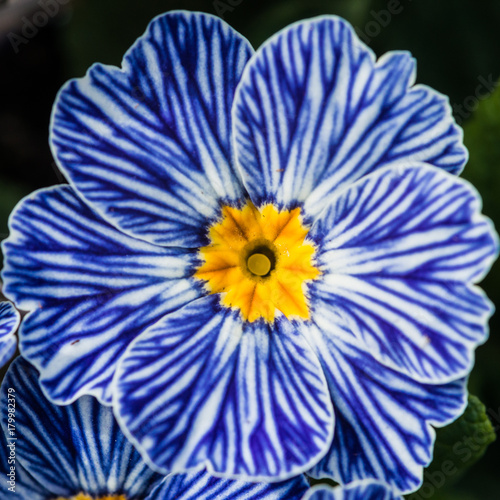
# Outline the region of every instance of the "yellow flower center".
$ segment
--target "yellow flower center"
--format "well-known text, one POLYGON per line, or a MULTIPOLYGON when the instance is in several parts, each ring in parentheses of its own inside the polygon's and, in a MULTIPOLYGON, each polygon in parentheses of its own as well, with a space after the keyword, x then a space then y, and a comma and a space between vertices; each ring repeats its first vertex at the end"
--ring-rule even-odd
POLYGON ((204 262, 196 272, 194 276, 206 282, 209 293, 221 293, 221 305, 239 309, 244 319, 251 322, 263 317, 268 322, 273 322, 277 309, 287 317, 309 318, 309 310, 305 290, 305 282, 316 278, 320 272, 311 263, 315 251, 313 245, 305 241, 308 231, 300 222, 300 208, 287 211, 279 211, 272 205, 265 205, 259 210, 250 202, 241 209, 224 206, 222 210, 222 220, 214 224, 209 230, 210 244, 200 249, 201 256, 204 262))
POLYGON ((80 493, 75 496, 69 497, 71 498, 58 497, 54 500, 126 500, 126 499, 125 495, 108 495, 97 497, 92 497, 88 495, 83 493, 80 493))

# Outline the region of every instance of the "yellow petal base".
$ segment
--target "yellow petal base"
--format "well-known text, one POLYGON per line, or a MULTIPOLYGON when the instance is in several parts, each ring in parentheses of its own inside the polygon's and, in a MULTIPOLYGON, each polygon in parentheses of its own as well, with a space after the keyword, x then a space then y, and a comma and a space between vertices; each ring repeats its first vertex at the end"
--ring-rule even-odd
POLYGON ((71 498, 58 497, 54 500, 126 500, 126 499, 125 495, 109 495, 97 497, 93 497, 83 493, 80 493, 75 496, 69 497, 71 498))
POLYGON ((287 318, 310 318, 304 283, 319 276, 319 270, 311 264, 315 250, 312 244, 304 241, 309 231, 301 224, 299 207, 290 211, 279 211, 272 205, 265 205, 259 210, 250 202, 241 209, 224 206, 222 210, 222 220, 211 227, 209 233, 211 244, 200 249, 201 256, 204 262, 193 276, 205 281, 210 293, 220 293, 222 305, 239 309, 244 319, 253 322, 260 318, 273 322, 277 310, 281 311, 287 318))

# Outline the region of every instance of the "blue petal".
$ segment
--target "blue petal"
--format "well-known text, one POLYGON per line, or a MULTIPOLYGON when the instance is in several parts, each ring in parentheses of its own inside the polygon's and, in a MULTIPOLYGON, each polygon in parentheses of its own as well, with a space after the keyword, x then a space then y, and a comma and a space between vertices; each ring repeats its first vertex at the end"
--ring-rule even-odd
POLYGON ((435 168, 420 164, 384 169, 359 181, 334 200, 308 233, 318 246, 317 262, 324 275, 312 283, 310 291, 314 320, 326 332, 352 339, 382 362, 423 382, 441 383, 467 375, 472 367, 474 347, 485 341, 487 321, 492 311, 492 306, 479 288, 471 285, 485 274, 498 252, 497 238, 490 221, 479 214, 480 202, 477 194, 469 184, 435 168))
POLYGON ((313 488, 305 495, 303 500, 404 500, 399 494, 383 483, 372 481, 358 481, 344 487, 337 487, 333 488, 323 485, 319 485, 313 488))
POLYGON ((16 351, 17 345, 17 339, 13 334, 7 338, 2 339, 0 342, 0 368, 7 364, 11 360, 14 355, 16 351))
POLYGON ((210 471, 231 478, 258 480, 284 480, 309 468, 323 456, 331 442, 334 423, 325 379, 316 357, 303 337, 286 320, 279 320, 274 327, 262 322, 244 323, 234 311, 219 308, 217 295, 197 300, 161 320, 131 346, 117 372, 117 408, 119 421, 137 446, 161 472, 182 472, 205 466, 210 471))
MULTIPOLYGON (((32 478, 17 459, 16 454, 17 439, 15 430, 7 429, 7 434, 0 428, 0 498, 8 500, 46 500, 51 497, 50 492, 32 478), (12 436, 9 432, 13 432, 12 436)), ((7 410, 12 410, 15 398, 5 399, 5 413, 7 413, 7 425, 9 416, 7 410)), ((15 428, 15 422, 11 424, 15 428)))
POLYGON ((352 345, 346 343, 314 326, 307 328, 308 337, 321 357, 331 393, 336 420, 334 441, 328 454, 308 473, 315 477, 330 477, 343 484, 359 479, 373 478, 382 480, 404 492, 414 491, 421 484, 423 469, 431 460, 435 434, 431 426, 442 426, 457 418, 464 410, 466 403, 465 379, 441 385, 420 383, 403 374, 382 365, 369 354, 352 345))
POLYGON ((376 62, 373 52, 359 41, 349 24, 337 17, 323 17, 293 25, 278 34, 260 48, 247 66, 235 96, 233 122, 237 157, 242 169, 243 181, 254 203, 274 202, 287 207, 304 201, 306 214, 314 219, 328 203, 330 191, 340 189, 384 165, 401 160, 425 161, 453 173, 460 173, 468 155, 462 143, 462 132, 454 123, 447 98, 422 85, 413 86, 415 75, 415 63, 407 52, 390 52, 376 62))
POLYGON ((154 243, 170 246, 197 247, 206 244, 206 220, 217 216, 220 202, 240 200, 243 192, 240 180, 234 172, 231 139, 231 109, 235 88, 252 50, 247 41, 216 17, 199 13, 175 12, 157 17, 124 57, 122 69, 95 64, 85 77, 68 82, 61 90, 54 106, 51 128, 52 149, 60 168, 86 199, 107 219, 129 234, 154 243))
POLYGON ((6 364, 11 359, 15 352, 17 345, 17 340, 15 336, 15 331, 16 331, 20 321, 20 317, 18 313, 11 303, 5 302, 0 302, 0 368, 6 364))
POLYGON ((67 403, 85 393, 92 394, 103 401, 111 402, 110 384, 117 363, 126 348, 135 337, 165 314, 182 306, 202 293, 191 277, 196 259, 195 253, 176 249, 167 249, 128 237, 102 220, 81 201, 70 187, 61 187, 38 192, 20 203, 10 220, 11 234, 3 244, 5 259, 3 278, 5 286, 4 293, 13 300, 20 309, 31 311, 22 324, 19 335, 21 353, 39 369, 43 386, 54 402, 67 403))
POLYGON ((146 500, 175 500, 179 499, 186 500, 301 500, 309 485, 302 475, 287 481, 274 483, 256 483, 216 478, 203 471, 194 473, 168 476, 164 481, 153 490, 146 500))
MULTIPOLYGON (((95 497, 107 494, 122 493, 129 499, 144 498, 148 491, 162 478, 144 463, 139 454, 123 435, 113 415, 112 409, 101 405, 92 396, 85 396, 69 406, 55 406, 47 400, 40 389, 37 372, 23 359, 18 357, 11 366, 2 385, 2 407, 6 407, 8 388, 13 388, 16 402, 16 458, 40 486, 51 493, 50 498, 61 496, 67 497, 82 492, 95 497)), ((7 431, 6 412, 2 412, 2 427, 7 431)))

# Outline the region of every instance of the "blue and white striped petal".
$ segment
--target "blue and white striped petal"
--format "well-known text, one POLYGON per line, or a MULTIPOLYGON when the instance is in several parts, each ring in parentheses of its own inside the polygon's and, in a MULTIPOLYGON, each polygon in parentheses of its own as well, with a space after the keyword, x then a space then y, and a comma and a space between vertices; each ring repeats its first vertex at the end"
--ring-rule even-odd
POLYGON ((164 248, 127 236, 107 223, 81 201, 71 187, 67 186, 37 192, 20 203, 10 219, 10 237, 2 243, 5 259, 3 272, 4 292, 20 309, 30 311, 21 326, 19 336, 21 353, 33 363, 41 373, 42 385, 48 396, 57 403, 69 403, 82 394, 92 394, 108 404, 111 400, 111 383, 117 362, 131 341, 165 314, 199 297, 202 292, 191 276, 197 259, 195 253, 185 250, 164 248))
MULTIPOLYGON (((113 415, 112 409, 99 404, 92 396, 84 396, 74 403, 66 406, 55 406, 45 398, 38 383, 38 373, 23 358, 18 357, 10 367, 3 382, 1 397, 2 407, 6 408, 8 388, 14 388, 16 402, 15 431, 18 438, 16 442, 16 459, 40 487, 52 494, 44 499, 51 499, 58 496, 69 497, 82 492, 93 497, 98 497, 109 494, 123 494, 130 500, 143 498, 162 478, 146 465, 140 455, 123 435, 113 415)), ((2 411, 2 430, 7 431, 7 413, 2 411)))
POLYGON ((15 333, 20 321, 20 315, 10 302, 0 302, 0 368, 6 364, 11 359, 15 352, 17 345, 17 340, 15 333))
POLYGON ((318 485, 309 490, 302 500, 403 500, 401 495, 383 483, 374 481, 357 481, 344 487, 339 486, 334 488, 324 485, 318 485))
POLYGON ((331 335, 326 334, 315 325, 303 330, 320 355, 330 389, 336 419, 335 434, 332 446, 328 453, 308 474, 318 478, 329 477, 343 484, 356 480, 371 478, 381 480, 403 492, 414 491, 420 486, 424 467, 431 461, 435 434, 431 426, 440 427, 452 421, 462 414, 466 405, 466 381, 462 379, 444 384, 423 384, 399 372, 383 366, 368 353, 331 335))
MULTIPOLYGON (((0 473, 1 477, 0 484, 0 498, 7 500, 46 500, 51 498, 50 493, 41 485, 35 481, 18 461, 16 455, 16 448, 17 434, 14 430, 12 436, 9 435, 9 429, 6 435, 0 428, 0 473)), ((10 406, 5 406, 5 412, 11 409, 14 407, 10 406)), ((13 427, 15 430, 15 421, 13 427)), ((5 400, 8 405, 9 401, 5 400)))
POLYGON ((467 153, 462 143, 462 131, 455 125, 447 98, 424 85, 415 85, 415 62, 407 52, 390 52, 376 61, 373 52, 358 39, 351 26, 341 19, 333 16, 326 16, 292 25, 273 37, 258 50, 247 66, 235 96, 233 115, 235 148, 244 183, 255 205, 270 202, 286 207, 302 203, 307 217, 315 218, 330 201, 332 191, 341 189, 365 175, 393 162, 415 160, 427 162, 453 173, 459 173, 465 164, 467 153))
POLYGON ((160 472, 182 472, 204 467, 211 473, 229 478, 278 481, 287 479, 313 466, 326 452, 332 441, 334 419, 325 378, 316 356, 304 338, 283 318, 272 325, 262 321, 253 323, 243 322, 237 313, 229 309, 222 309, 215 294, 193 302, 182 309, 167 316, 152 327, 132 345, 118 368, 115 405, 119 422, 137 447, 160 472))
POLYGON ((314 322, 329 336, 339 335, 352 340, 383 363, 424 382, 441 383, 468 375, 472 366, 475 347, 486 340, 487 322, 493 308, 482 291, 472 284, 482 278, 498 252, 497 236, 490 221, 479 213, 481 200, 469 183, 422 163, 383 169, 359 181, 336 198, 311 229, 309 235, 317 244, 317 263, 323 275, 311 284, 310 293, 314 322))
POLYGON ((51 144, 58 166, 84 197, 105 218, 129 234, 160 245, 187 247, 199 247, 206 244, 206 223, 219 215, 220 202, 238 201, 244 196, 241 182, 234 171, 231 138, 231 108, 235 89, 247 61, 253 52, 248 42, 219 18, 205 14, 178 11, 159 16, 151 22, 147 30, 125 55, 121 68, 95 64, 84 78, 72 80, 62 88, 54 105, 51 127, 51 144))
POLYGON ((175 500, 179 499, 186 500, 301 500, 308 489, 308 483, 303 475, 294 478, 287 481, 274 483, 252 483, 234 480, 216 478, 203 471, 194 473, 174 475, 169 476, 153 490, 146 500, 175 500))

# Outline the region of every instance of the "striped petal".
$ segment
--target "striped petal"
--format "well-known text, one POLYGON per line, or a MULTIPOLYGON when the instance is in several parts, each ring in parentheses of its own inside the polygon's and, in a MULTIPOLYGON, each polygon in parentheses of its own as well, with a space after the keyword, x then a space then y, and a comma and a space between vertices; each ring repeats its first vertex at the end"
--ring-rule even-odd
POLYGON ((231 109, 235 88, 252 50, 247 41, 216 17, 200 13, 174 12, 156 18, 124 57, 122 69, 95 64, 84 78, 70 81, 62 88, 54 105, 51 128, 51 142, 53 153, 60 168, 81 194, 107 219, 127 233, 145 240, 166 246, 199 247, 206 244, 206 221, 218 215, 220 203, 238 200, 242 197, 242 185, 234 172, 231 145, 231 109))
POLYGON ((303 500, 403 500, 402 496, 383 483, 372 481, 358 481, 344 487, 338 487, 332 488, 325 485, 320 485, 313 488, 304 496, 303 500))
POLYGON ((195 254, 177 249, 167 249, 131 238, 118 231, 104 221, 85 205, 70 187, 60 187, 35 193, 20 204, 10 219, 11 234, 3 244, 5 263, 3 272, 4 292, 19 308, 30 312, 23 322, 19 333, 21 353, 41 371, 42 385, 51 399, 58 403, 68 403, 84 393, 92 394, 106 402, 111 402, 111 382, 117 362, 130 342, 139 334, 165 314, 182 306, 202 293, 190 277, 196 259, 195 254))
POLYGON ((323 276, 312 283, 310 290, 315 322, 329 335, 338 335, 352 339, 382 362, 423 382, 441 383, 467 375, 472 367, 474 347, 486 339, 486 324, 493 308, 482 291, 471 284, 482 278, 498 252, 497 237, 489 220, 479 214, 480 200, 471 186, 460 179, 423 164, 417 164, 384 169, 359 181, 336 199, 308 233, 318 246, 317 260, 323 276))
MULTIPOLYGON (((0 486, 0 498, 8 500, 46 500, 51 497, 50 493, 44 487, 37 483, 18 461, 16 455, 16 448, 17 434, 14 430, 11 436, 9 428, 5 434, 0 428, 0 473, 1 477, 0 486)), ((5 400, 7 406, 4 406, 5 411, 14 409, 11 405, 15 404, 15 398, 5 400)), ((7 424, 9 423, 7 413, 7 424)))
POLYGON ((415 85, 415 62, 407 52, 391 52, 376 61, 373 52, 358 39, 350 25, 335 16, 323 17, 295 24, 279 33, 261 47, 247 66, 235 96, 233 115, 233 124, 237 157, 242 170, 243 181, 255 205, 270 202, 288 206, 303 202, 306 214, 314 219, 329 202, 333 190, 341 189, 365 175, 389 163, 404 160, 425 161, 453 173, 459 173, 465 164, 467 153, 462 143, 462 132, 453 121, 448 99, 424 85, 415 85))
POLYGON ((314 324, 305 331, 321 358, 328 382, 333 403, 336 420, 334 441, 329 452, 308 474, 318 478, 329 477, 343 484, 359 479, 374 478, 385 482, 404 492, 414 491, 421 485, 423 469, 431 460, 435 434, 432 426, 442 426, 457 418, 466 407, 466 391, 464 379, 442 385, 420 383, 405 375, 382 365, 368 353, 320 330, 314 324))
POLYGON ((15 334, 20 321, 20 317, 18 313, 11 303, 5 302, 0 302, 0 368, 6 364, 11 359, 15 352, 17 345, 17 340, 15 334))
POLYGON ((137 446, 161 472, 182 472, 205 466, 211 472, 233 478, 257 480, 285 480, 309 468, 321 458, 331 443, 333 428, 333 417, 325 379, 316 357, 306 342, 287 321, 279 320, 274 327, 264 322, 243 323, 237 313, 219 306, 217 296, 212 295, 194 302, 161 320, 135 342, 120 365, 117 375, 117 409, 119 421, 137 446))
POLYGON ((298 476, 287 481, 274 483, 252 483, 234 480, 216 478, 203 471, 194 473, 168 476, 164 481, 153 490, 146 500, 175 500, 179 499, 186 500, 300 500, 308 488, 308 484, 304 476, 298 476))
MULTIPOLYGON (((46 399, 39 386, 37 371, 19 356, 10 367, 2 386, 2 404, 6 407, 8 388, 13 388, 16 402, 15 431, 18 438, 16 442, 16 459, 39 485, 51 494, 44 499, 60 496, 69 497, 82 492, 93 497, 111 494, 124 494, 128 500, 137 500, 145 497, 147 492, 162 478, 145 464, 139 454, 125 438, 113 416, 112 409, 101 405, 92 396, 84 396, 74 403, 67 406, 55 406, 46 399)), ((6 412, 2 412, 2 428, 7 431, 6 412)))

